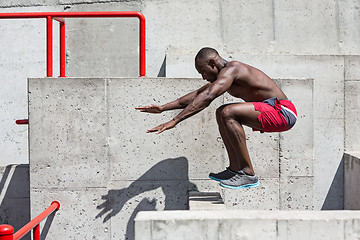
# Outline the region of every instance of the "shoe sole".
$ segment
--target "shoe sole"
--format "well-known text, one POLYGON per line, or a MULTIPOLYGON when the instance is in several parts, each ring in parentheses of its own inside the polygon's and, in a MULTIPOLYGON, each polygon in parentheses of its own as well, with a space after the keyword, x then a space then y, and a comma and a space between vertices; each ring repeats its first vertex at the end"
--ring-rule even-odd
POLYGON ((259 180, 257 183, 243 185, 241 186, 232 186, 221 183, 219 184, 223 187, 231 189, 237 189, 250 188, 254 188, 259 186, 260 184, 259 180))
POLYGON ((228 180, 226 179, 220 179, 210 176, 208 177, 213 180, 217 181, 221 182, 219 181, 228 180))

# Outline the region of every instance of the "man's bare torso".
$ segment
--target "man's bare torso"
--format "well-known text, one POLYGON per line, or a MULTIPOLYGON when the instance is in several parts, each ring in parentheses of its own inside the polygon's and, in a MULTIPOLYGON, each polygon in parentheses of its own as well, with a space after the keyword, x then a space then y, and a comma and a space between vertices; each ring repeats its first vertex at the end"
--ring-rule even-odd
POLYGON ((247 102, 258 102, 274 97, 281 99, 287 100, 286 96, 279 87, 275 84, 273 80, 264 73, 258 69, 240 62, 236 61, 232 61, 227 63, 225 67, 220 71, 225 71, 229 68, 235 68, 235 71, 230 71, 234 73, 233 74, 234 79, 232 84, 227 91, 231 95, 242 99, 247 102))

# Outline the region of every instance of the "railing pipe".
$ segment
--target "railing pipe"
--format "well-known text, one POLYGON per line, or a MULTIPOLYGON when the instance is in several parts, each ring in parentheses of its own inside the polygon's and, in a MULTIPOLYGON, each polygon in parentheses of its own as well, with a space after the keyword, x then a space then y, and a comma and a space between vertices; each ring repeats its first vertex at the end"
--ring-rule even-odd
POLYGON ((66 59, 65 46, 65 22, 63 21, 64 22, 60 22, 60 77, 66 77, 65 70, 66 59))
POLYGON ((40 223, 34 227, 33 230, 33 240, 40 240, 40 223))
POLYGON ((4 225, 0 225, 0 240, 13 240, 13 236, 14 230, 12 226, 11 225, 3 224, 4 225))
POLYGON ((18 240, 20 239, 33 229, 33 240, 40 240, 40 222, 47 217, 53 212, 60 209, 60 203, 56 201, 53 201, 49 207, 35 218, 19 230, 14 234, 14 230, 12 226, 11 225, 3 224, 5 225, 0 225, 0 240, 18 240))
POLYGON ((29 124, 29 120, 27 119, 22 119, 14 121, 16 122, 16 124, 20 125, 24 125, 29 124))
POLYGON ((52 46, 53 40, 53 28, 52 19, 51 15, 46 17, 47 21, 47 77, 52 77, 53 75, 53 50, 52 46))

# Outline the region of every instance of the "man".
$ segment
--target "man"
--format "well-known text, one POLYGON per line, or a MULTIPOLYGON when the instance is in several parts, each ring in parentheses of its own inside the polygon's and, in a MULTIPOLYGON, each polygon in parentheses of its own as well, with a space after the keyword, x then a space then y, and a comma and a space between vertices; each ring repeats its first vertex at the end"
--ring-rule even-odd
POLYGON ((220 133, 226 148, 228 155, 230 164, 224 171, 217 173, 210 173, 209 177, 220 182, 221 186, 234 189, 259 186, 259 182, 251 163, 246 144, 246 139, 243 124, 261 132, 279 132, 288 130, 295 124, 297 117, 297 113, 294 106, 280 88, 275 84, 273 80, 264 73, 258 69, 237 61, 228 62, 221 57, 215 49, 209 48, 202 48, 195 57, 195 66, 197 70, 208 83, 199 89, 188 94, 174 101, 161 106, 153 105, 135 108, 141 112, 154 113, 160 113, 164 111, 176 109, 184 109, 175 118, 170 121, 148 130, 147 133, 154 132, 161 133, 166 130, 173 128, 180 122, 204 109, 216 98, 226 92, 235 97, 243 99, 246 102, 240 103, 227 104, 218 108, 216 112, 216 117, 220 133))

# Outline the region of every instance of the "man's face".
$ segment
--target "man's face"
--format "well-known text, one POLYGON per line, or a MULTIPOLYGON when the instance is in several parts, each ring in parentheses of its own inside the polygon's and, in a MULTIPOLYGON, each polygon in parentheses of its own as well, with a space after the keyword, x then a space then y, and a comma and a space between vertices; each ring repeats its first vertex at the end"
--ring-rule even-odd
POLYGON ((195 63, 195 67, 197 71, 201 74, 203 79, 209 81, 209 82, 213 82, 217 79, 218 75, 218 70, 212 60, 204 61, 196 60, 195 63))

